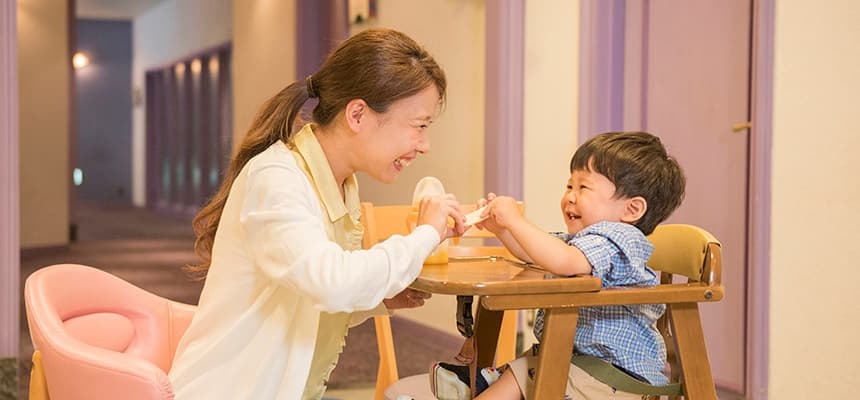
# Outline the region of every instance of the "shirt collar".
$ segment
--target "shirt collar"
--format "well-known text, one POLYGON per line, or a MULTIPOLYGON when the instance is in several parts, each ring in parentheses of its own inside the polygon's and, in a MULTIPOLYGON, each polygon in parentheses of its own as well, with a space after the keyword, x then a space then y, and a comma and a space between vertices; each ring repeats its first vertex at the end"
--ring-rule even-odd
POLYGON ((312 129, 312 124, 307 124, 291 138, 296 150, 304 160, 312 182, 316 188, 332 223, 347 214, 357 221, 360 215, 360 201, 358 195, 358 187, 356 178, 353 174, 344 181, 344 199, 341 198, 336 181, 327 158, 312 129))

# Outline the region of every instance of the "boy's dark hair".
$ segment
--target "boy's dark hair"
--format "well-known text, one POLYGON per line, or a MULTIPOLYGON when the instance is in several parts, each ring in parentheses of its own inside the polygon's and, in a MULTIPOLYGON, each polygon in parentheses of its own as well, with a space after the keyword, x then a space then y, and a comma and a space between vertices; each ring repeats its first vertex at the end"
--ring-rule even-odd
POLYGON ((607 177, 616 187, 614 198, 631 198, 637 196, 643 197, 647 203, 646 213, 633 224, 646 235, 651 234, 657 225, 666 219, 681 203, 684 197, 686 180, 683 171, 675 159, 669 156, 659 138, 646 132, 606 132, 591 138, 577 149, 570 163, 570 171, 585 170, 596 172, 607 177))

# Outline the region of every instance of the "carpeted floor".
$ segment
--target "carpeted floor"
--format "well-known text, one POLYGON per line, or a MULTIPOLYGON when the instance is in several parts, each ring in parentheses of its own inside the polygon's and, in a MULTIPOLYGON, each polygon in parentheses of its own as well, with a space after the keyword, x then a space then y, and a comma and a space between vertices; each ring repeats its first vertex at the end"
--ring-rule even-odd
MULTIPOLYGON (((193 233, 190 226, 190 218, 167 217, 147 210, 127 207, 97 207, 81 204, 76 210, 76 220, 78 227, 78 241, 63 249, 28 250, 23 252, 21 260, 22 292, 26 277, 35 270, 44 266, 61 263, 78 263, 100 268, 158 295, 190 304, 196 304, 203 283, 190 280, 180 269, 184 265, 195 262, 193 251, 193 233)), ((392 318, 399 373, 403 376, 424 373, 432 361, 449 359, 455 354, 460 343, 459 339, 404 319, 392 318)), ((337 367, 332 374, 329 386, 334 389, 372 385, 376 378, 378 358, 373 324, 371 320, 350 330, 345 350, 337 367)), ((33 350, 28 331, 25 311, 22 299, 21 320, 19 398, 26 399, 31 354, 33 350)))

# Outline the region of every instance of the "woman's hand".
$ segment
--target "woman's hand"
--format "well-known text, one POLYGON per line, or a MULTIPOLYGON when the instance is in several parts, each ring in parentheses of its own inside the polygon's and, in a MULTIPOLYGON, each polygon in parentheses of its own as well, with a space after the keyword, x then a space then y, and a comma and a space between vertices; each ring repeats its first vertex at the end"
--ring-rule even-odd
POLYGON ((442 196, 428 196, 421 199, 419 203, 419 208, 417 220, 417 225, 428 224, 434 227, 440 235, 440 241, 453 236, 461 236, 465 230, 465 217, 459 208, 459 204, 454 195, 450 193, 442 196), (454 222, 454 227, 449 227, 448 222, 449 216, 454 222))
POLYGON ((388 309, 390 310, 406 308, 416 308, 424 305, 425 300, 433 296, 429 293, 408 288, 389 299, 384 299, 383 302, 388 309))

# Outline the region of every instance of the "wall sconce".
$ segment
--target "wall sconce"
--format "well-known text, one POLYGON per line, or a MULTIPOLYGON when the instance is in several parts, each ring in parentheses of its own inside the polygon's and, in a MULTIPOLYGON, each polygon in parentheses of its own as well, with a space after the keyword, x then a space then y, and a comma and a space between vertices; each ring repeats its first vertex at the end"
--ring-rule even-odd
POLYGON ((217 55, 210 58, 209 63, 209 70, 212 75, 217 75, 219 70, 219 60, 217 56, 217 55))
POLYGON ((195 59, 190 63, 190 68, 193 74, 195 75, 199 75, 200 73, 202 68, 202 64, 200 59, 195 59))
POLYGON ((80 69, 85 67, 90 64, 90 60, 88 56, 84 53, 79 51, 74 54, 72 58, 72 62, 75 69, 80 69))
POLYGON ((367 20, 376 16, 376 0, 348 0, 348 15, 350 23, 358 25, 367 21, 367 20))

